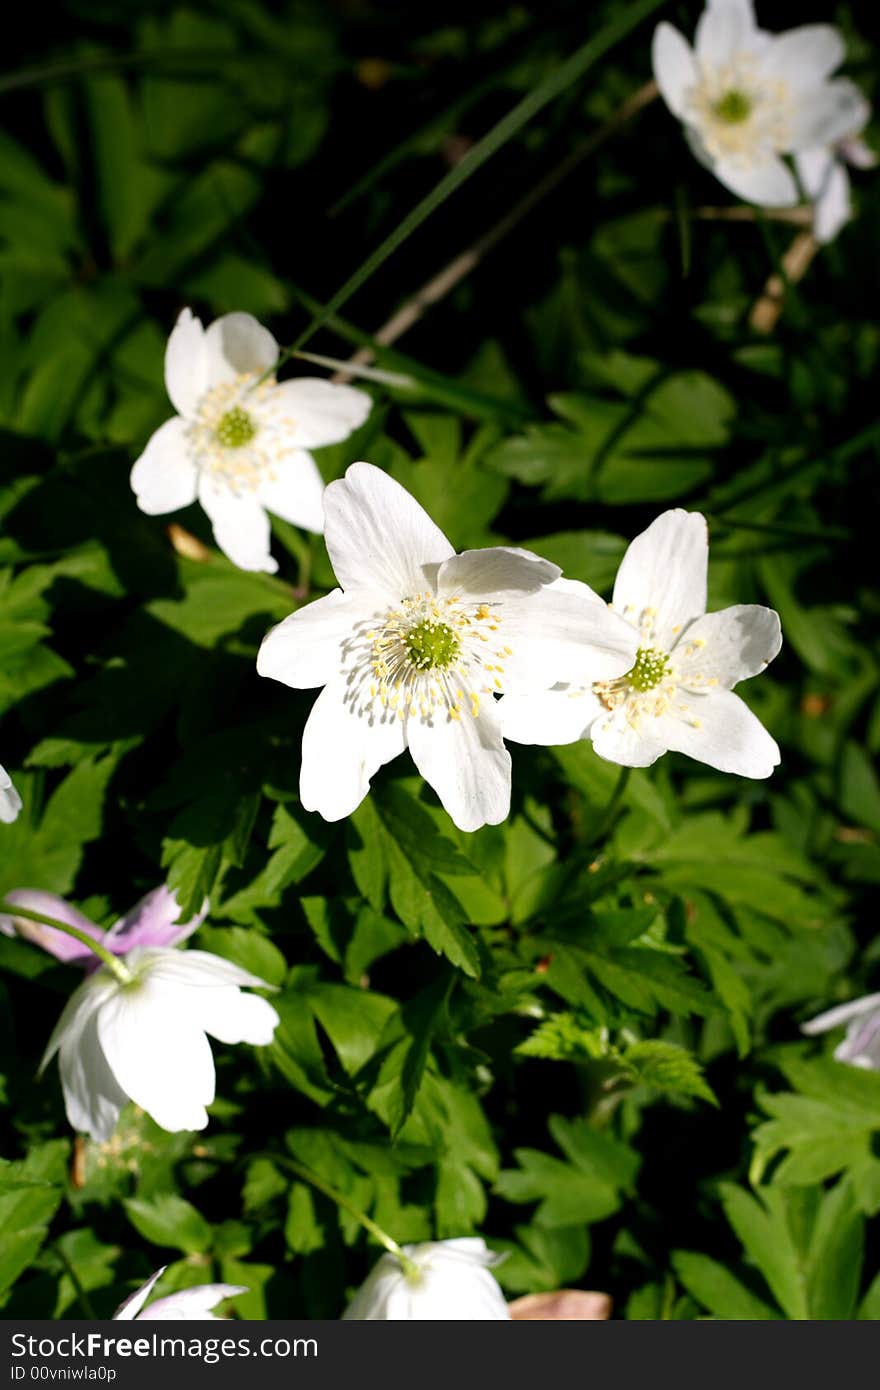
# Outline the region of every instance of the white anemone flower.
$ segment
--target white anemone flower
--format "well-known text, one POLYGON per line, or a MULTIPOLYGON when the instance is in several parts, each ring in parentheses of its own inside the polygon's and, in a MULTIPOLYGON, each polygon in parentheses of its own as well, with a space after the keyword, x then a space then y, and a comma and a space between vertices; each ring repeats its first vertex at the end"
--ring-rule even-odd
POLYGON ((838 29, 826 24, 810 24, 776 35, 758 29, 751 0, 708 0, 697 26, 693 50, 681 33, 665 21, 655 31, 652 51, 654 74, 667 107, 683 123, 692 152, 731 191, 748 202, 764 206, 792 206, 801 200, 794 176, 782 156, 832 145, 852 132, 863 97, 848 79, 828 79, 844 58, 844 44, 838 29))
POLYGON ((343 1314, 344 1320, 510 1320, 511 1315, 502 1291, 488 1268, 503 1258, 488 1249, 481 1238, 458 1238, 403 1247, 403 1254, 414 1269, 405 1272, 397 1258, 389 1253, 381 1257, 343 1314))
POLYGON ((164 1265, 121 1304, 113 1315, 113 1322, 122 1322, 136 1320, 140 1322, 224 1322, 212 1310, 225 1298, 234 1298, 236 1294, 247 1293, 247 1289, 241 1284, 196 1284, 194 1288, 178 1290, 150 1304, 149 1308, 143 1308, 155 1285, 169 1266, 164 1265))
POLYGON ((406 490, 371 464, 356 463, 325 491, 326 545, 341 588, 297 611, 268 633, 258 654, 257 671, 299 690, 323 685, 303 735, 300 793, 303 806, 333 821, 351 814, 365 797, 375 771, 408 748, 421 775, 433 787, 455 824, 465 832, 504 820, 510 808, 511 762, 500 732, 495 694, 504 690, 543 689, 562 679, 608 680, 628 668, 629 629, 586 585, 560 580, 558 567, 526 551, 504 547, 455 553, 453 546, 406 490))
POLYGON ((120 959, 130 978, 126 983, 104 965, 87 978, 71 996, 48 1043, 40 1068, 41 1072, 57 1052, 66 1110, 71 1127, 101 1142, 110 1138, 123 1105, 133 1100, 166 1131, 201 1130, 209 1123, 206 1109, 216 1094, 214 1064, 206 1033, 224 1043, 269 1044, 279 1020, 276 1010, 262 997, 241 993, 242 987, 271 988, 263 981, 225 959, 203 951, 137 946, 120 959))
POLYGON ((175 511, 198 500, 211 521, 217 546, 241 569, 274 572, 278 567, 270 552, 269 512, 295 525, 320 534, 323 527, 322 498, 324 483, 309 450, 341 441, 364 422, 373 403, 365 392, 316 378, 301 378, 277 382, 271 373, 280 355, 275 337, 248 313, 230 313, 204 328, 188 309, 183 309, 169 338, 165 359, 165 385, 177 415, 159 427, 132 468, 131 481, 140 509, 152 516, 175 511))
POLYGON ((846 1035, 834 1050, 834 1056, 837 1060, 863 1069, 880 1070, 880 994, 876 993, 849 1002, 826 1011, 801 1026, 801 1031, 808 1035, 818 1035, 840 1026, 846 1026, 846 1035))
POLYGON ((767 778, 781 758, 776 743, 731 687, 763 670, 781 648, 780 620, 774 610, 756 605, 739 605, 707 614, 708 529, 703 515, 675 509, 663 513, 629 546, 616 577, 612 606, 629 625, 630 655, 627 673, 616 679, 596 681, 587 687, 571 684, 543 693, 503 697, 500 706, 503 736, 518 743, 556 745, 590 738, 597 755, 630 768, 650 766, 667 750, 679 751, 718 770, 755 778, 767 778))
POLYGON ((848 166, 863 169, 873 168, 877 162, 877 157, 860 135, 870 118, 871 108, 867 100, 862 98, 847 137, 832 145, 801 151, 795 155, 795 166, 804 193, 811 200, 813 208, 813 234, 822 245, 831 242, 853 214, 848 166))
POLYGON ((0 823, 11 823, 16 819, 22 807, 22 800, 6 770, 0 764, 0 823))

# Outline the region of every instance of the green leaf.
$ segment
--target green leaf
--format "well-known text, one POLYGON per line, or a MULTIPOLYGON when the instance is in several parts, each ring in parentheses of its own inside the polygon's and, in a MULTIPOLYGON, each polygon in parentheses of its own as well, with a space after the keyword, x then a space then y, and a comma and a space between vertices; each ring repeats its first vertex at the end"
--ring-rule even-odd
POLYGON ((647 1040, 631 1044, 626 1048, 622 1058, 624 1065, 632 1071, 637 1081, 667 1094, 695 1097, 717 1106, 717 1098, 705 1080, 702 1068, 696 1058, 685 1049, 675 1044, 658 1040, 647 1040))
POLYGON ((721 1264, 707 1256, 691 1251, 677 1251, 672 1253, 672 1262, 676 1275, 687 1290, 700 1304, 716 1317, 728 1320, 767 1320, 779 1318, 777 1313, 752 1293, 721 1264))
POLYGON ((210 1248, 212 1237, 211 1226, 193 1205, 181 1197, 166 1193, 148 1199, 130 1198, 124 1202, 125 1211, 136 1230, 147 1240, 156 1246, 177 1248, 187 1254, 202 1254, 210 1248))

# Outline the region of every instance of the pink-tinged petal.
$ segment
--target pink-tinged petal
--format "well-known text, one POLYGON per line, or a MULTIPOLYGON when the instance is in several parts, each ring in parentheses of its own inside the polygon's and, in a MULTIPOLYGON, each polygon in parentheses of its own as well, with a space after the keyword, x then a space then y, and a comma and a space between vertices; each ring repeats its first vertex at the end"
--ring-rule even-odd
POLYGON ((672 710, 654 721, 659 727, 658 732, 668 749, 682 753, 722 772, 758 779, 768 778, 780 761, 780 749, 757 717, 739 697, 730 691, 720 689, 706 695, 696 695, 681 690, 672 710))
POLYGON ((112 1316, 112 1320, 132 1320, 136 1318, 156 1283, 167 1268, 167 1265, 162 1267, 126 1299, 121 1303, 112 1316))
POLYGON ((324 493, 325 541, 338 582, 344 590, 364 589, 384 594, 394 601, 432 589, 437 567, 454 554, 452 545, 412 496, 389 476, 368 463, 358 462, 349 467, 343 479, 332 482, 324 493))
POLYGON ((421 775, 433 788, 456 826, 463 831, 473 831, 487 824, 498 824, 509 815, 511 788, 511 758, 504 744, 491 701, 475 718, 467 705, 456 720, 440 708, 429 720, 411 716, 407 721, 407 740, 411 755, 421 775))
POLYGON ((652 63, 654 76, 666 105, 675 116, 681 119, 685 113, 687 95, 698 79, 698 71, 693 51, 681 33, 664 20, 656 28, 652 44, 652 63))
POLYGON ((178 414, 189 420, 195 415, 199 401, 207 386, 207 358, 203 326, 188 308, 183 308, 168 341, 165 357, 165 383, 169 398, 178 414))
MULTIPOLYGON (((878 156, 872 148, 863 139, 856 135, 841 141, 838 146, 838 153, 849 165, 864 170, 876 167, 878 163, 878 156)), ((870 116, 870 106, 866 101, 865 105, 863 125, 867 123, 870 116)))
MULTIPOLYGON (((95 954, 75 939, 59 930, 24 918, 5 914, 0 917, 0 931, 7 935, 18 935, 34 943, 59 960, 73 965, 90 965, 98 962, 95 954)), ((68 924, 97 941, 104 939, 104 931, 75 908, 56 895, 41 890, 29 889, 17 889, 5 894, 6 901, 68 924)))
POLYGON ((312 456, 303 450, 287 452, 273 464, 273 475, 260 483, 258 489, 259 500, 268 511, 290 523, 317 534, 324 533, 324 481, 312 456))
POLYGON ((739 53, 753 50, 757 45, 758 37, 752 0, 709 0, 696 27, 695 44, 696 54, 701 64, 722 65, 730 61, 739 53))
POLYGON ((746 169, 733 160, 719 160, 712 165, 712 170, 721 183, 740 198, 754 205, 764 207, 781 207, 794 206, 800 201, 797 185, 791 171, 779 156, 770 155, 761 163, 746 169))
POLYGON ((706 611, 708 552, 708 532, 705 519, 701 514, 672 509, 662 514, 629 545, 618 571, 613 594, 614 611, 644 635, 641 645, 669 651, 684 626, 706 611))
POLYGON ((196 499, 198 476, 190 455, 186 423, 179 417, 173 417, 155 431, 131 470, 130 481, 140 510, 149 515, 160 515, 186 507, 196 499))
POLYGON ((246 1287, 223 1284, 210 1284, 197 1286, 179 1291, 158 1299, 141 1313, 138 1320, 189 1321, 217 1320, 212 1311, 221 1301, 249 1292, 246 1287))
POLYGON ((186 939, 199 927, 206 917, 209 905, 206 899, 200 912, 186 924, 179 921, 180 911, 175 893, 162 884, 141 898, 107 933, 104 943, 117 955, 122 955, 136 946, 173 946, 186 939))
POLYGON ((352 597, 338 589, 304 606, 269 631, 263 640, 257 658, 258 675, 277 680, 293 688, 306 689, 326 684, 343 673, 343 644, 351 640, 356 626, 379 614, 388 603, 380 595, 374 599, 359 593, 352 597))
POLYGON ((758 605, 738 605, 704 615, 688 626, 672 653, 672 662, 677 682, 683 686, 703 691, 711 682, 729 690, 739 682, 762 672, 780 651, 782 644, 781 626, 778 614, 774 610, 758 605))
POLYGON ((313 449, 341 442, 364 423, 372 407, 372 399, 367 393, 351 386, 333 383, 319 378, 304 377, 279 383, 276 392, 276 400, 289 418, 291 434, 301 449, 313 449))
POLYGON ((199 483, 199 500, 210 520, 217 545, 235 565, 244 570, 275 573, 278 566, 270 551, 270 524, 265 511, 256 494, 248 492, 235 494, 223 483, 216 485, 210 477, 202 476, 199 483))
POLYGON ((300 791, 302 805, 306 810, 319 812, 329 822, 350 816, 367 794, 372 776, 385 764, 405 750, 404 726, 393 710, 380 710, 378 706, 366 713, 354 710, 348 700, 347 687, 340 681, 333 681, 325 687, 314 704, 303 733, 300 791))
POLYGON ((207 363, 207 386, 212 387, 248 374, 261 375, 274 367, 278 358, 278 345, 273 335, 251 315, 243 312, 235 312, 223 316, 210 324, 205 334, 205 348, 207 363))

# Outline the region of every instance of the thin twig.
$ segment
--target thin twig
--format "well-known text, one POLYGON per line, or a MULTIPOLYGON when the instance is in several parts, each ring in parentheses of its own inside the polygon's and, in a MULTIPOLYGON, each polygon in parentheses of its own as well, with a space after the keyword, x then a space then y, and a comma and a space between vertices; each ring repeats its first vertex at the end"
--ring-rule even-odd
POLYGON ((796 284, 802 279, 820 248, 820 244, 809 229, 798 233, 783 257, 781 263, 781 274, 775 272, 769 276, 762 293, 751 309, 749 316, 749 324, 755 331, 766 335, 773 332, 784 308, 786 287, 796 284))
MULTIPOLYGON (((529 193, 492 227, 458 255, 401 306, 374 336, 376 344, 390 346, 415 326, 429 309, 441 300, 477 266, 494 246, 508 234, 550 193, 623 126, 658 95, 658 85, 652 80, 642 86, 619 108, 616 114, 595 131, 531 189, 529 193)), ((372 347, 362 347, 349 359, 352 367, 371 363, 376 355, 372 347)), ((346 370, 337 372, 332 379, 336 382, 349 382, 353 374, 346 370)))

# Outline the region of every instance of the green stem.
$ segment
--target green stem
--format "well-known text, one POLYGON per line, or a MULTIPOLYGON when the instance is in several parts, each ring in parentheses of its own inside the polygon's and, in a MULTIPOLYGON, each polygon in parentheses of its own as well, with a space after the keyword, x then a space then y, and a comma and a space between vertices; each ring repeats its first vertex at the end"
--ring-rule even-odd
POLYGON ((617 812, 625 795, 632 771, 630 767, 622 766, 609 801, 596 829, 591 836, 591 842, 594 842, 610 831, 616 818, 617 812))
POLYGON ((417 1266, 406 1255, 398 1243, 371 1219, 340 1193, 311 1170, 296 1161, 285 1156, 281 1161, 297 1176, 317 1189, 350 1215, 381 1245, 398 1261, 405 1275, 409 1278, 417 1277, 419 1272, 417 1266))
POLYGON ((0 913, 34 922, 62 932, 76 940, 93 952, 112 972, 120 982, 125 985, 132 983, 134 977, 121 960, 101 943, 79 929, 69 924, 5 900, 0 903, 0 913))

